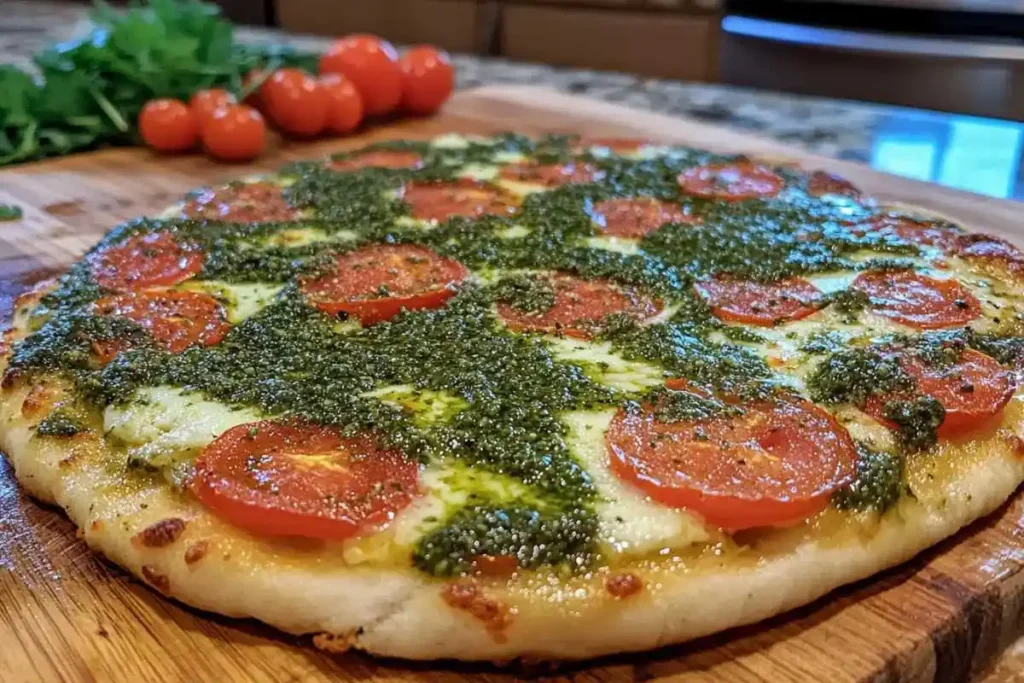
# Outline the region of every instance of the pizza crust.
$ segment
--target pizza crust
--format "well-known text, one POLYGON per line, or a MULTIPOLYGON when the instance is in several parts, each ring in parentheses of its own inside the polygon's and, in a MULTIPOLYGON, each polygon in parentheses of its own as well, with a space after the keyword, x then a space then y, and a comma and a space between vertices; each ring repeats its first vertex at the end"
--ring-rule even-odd
POLYGON ((321 634, 314 642, 330 650, 355 648, 376 654, 415 659, 505 660, 520 657, 535 659, 580 659, 615 652, 646 650, 751 623, 810 602, 835 588, 903 562, 1001 505, 1024 479, 1024 459, 1017 424, 1006 425, 987 445, 991 452, 974 467, 946 483, 945 505, 929 507, 906 498, 878 522, 871 535, 849 534, 838 544, 827 534, 756 561, 706 563, 687 569, 649 560, 566 580, 546 572, 522 573, 509 580, 465 580, 453 583, 429 577, 411 569, 339 565, 338 553, 323 545, 275 542, 254 538, 222 522, 183 494, 177 494, 158 479, 147 481, 109 469, 118 456, 94 431, 63 438, 34 436, 35 417, 22 416, 22 405, 37 384, 15 381, 0 399, 0 445, 13 463, 18 479, 33 496, 61 507, 81 529, 87 544, 164 594, 192 606, 234 617, 253 617, 293 634, 321 634), (630 573, 643 583, 641 591, 619 598, 606 588, 607 580, 630 573))

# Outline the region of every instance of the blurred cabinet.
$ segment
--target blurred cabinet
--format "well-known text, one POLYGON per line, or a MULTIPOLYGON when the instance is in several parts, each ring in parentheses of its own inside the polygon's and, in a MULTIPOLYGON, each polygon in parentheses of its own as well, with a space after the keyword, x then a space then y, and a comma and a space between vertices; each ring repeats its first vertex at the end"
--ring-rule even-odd
POLYGON ((498 10, 498 0, 277 0, 276 11, 279 26, 287 31, 325 35, 341 35, 349 33, 373 33, 400 44, 431 43, 454 52, 483 53, 490 52, 498 10))
POLYGON ((275 0, 278 26, 290 32, 335 35, 358 32, 374 33, 400 44, 433 43, 454 52, 500 55, 511 59, 569 67, 630 72, 646 76, 705 81, 717 80, 719 23, 718 0, 275 0))
MULTIPOLYGON (((558 6, 507 2, 503 5, 500 30, 501 54, 511 59, 565 66, 630 72, 647 76, 701 81, 716 80, 719 21, 717 15, 651 9, 649 3, 626 0, 560 0, 558 6)), ((658 3, 663 7, 668 0, 662 0, 658 3)))

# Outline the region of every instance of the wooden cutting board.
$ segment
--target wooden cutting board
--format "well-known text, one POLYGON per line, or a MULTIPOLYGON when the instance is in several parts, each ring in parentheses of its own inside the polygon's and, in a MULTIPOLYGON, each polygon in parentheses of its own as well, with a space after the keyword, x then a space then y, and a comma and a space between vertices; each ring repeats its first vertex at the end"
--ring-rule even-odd
MULTIPOLYGON (((7 465, 0 464, 0 682, 15 683, 42 681, 367 681, 480 683, 545 678, 560 681, 624 683, 628 681, 780 682, 963 681, 983 671, 1005 646, 1024 633, 1024 504, 1021 494, 996 513, 902 567, 835 592, 809 606, 762 624, 660 651, 611 658, 553 671, 381 661, 357 654, 331 656, 314 651, 308 639, 283 636, 255 622, 231 620, 192 610, 162 597, 90 553, 75 537, 73 525, 58 512, 35 504, 19 492, 7 465)), ((535 88, 495 86, 457 94, 438 118, 377 127, 368 134, 336 142, 279 145, 255 165, 229 168, 199 157, 157 158, 143 150, 111 150, 0 171, 0 203, 16 203, 24 209, 23 221, 0 224, 0 318, 9 312, 11 298, 26 282, 63 269, 116 222, 163 208, 191 188, 384 137, 429 137, 444 131, 483 133, 513 129, 527 133, 576 131, 596 135, 632 135, 683 142, 720 150, 787 156, 844 174, 873 195, 922 204, 978 227, 1024 242, 1018 223, 1022 205, 885 175, 861 166, 812 156, 776 143, 709 126, 535 88)))

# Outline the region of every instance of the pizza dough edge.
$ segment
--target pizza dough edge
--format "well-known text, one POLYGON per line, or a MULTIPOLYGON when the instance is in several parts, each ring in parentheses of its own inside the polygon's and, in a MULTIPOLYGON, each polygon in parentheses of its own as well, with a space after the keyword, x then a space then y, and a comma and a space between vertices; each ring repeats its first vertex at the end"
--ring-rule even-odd
MULTIPOLYGON (((259 562, 258 542, 227 525, 186 496, 176 495, 166 486, 114 495, 103 489, 117 478, 100 464, 110 456, 105 443, 92 432, 67 439, 33 438, 36 420, 22 416, 22 405, 31 388, 28 383, 6 390, 0 401, 0 446, 13 464, 19 482, 36 498, 59 505, 81 530, 88 545, 164 594, 192 606, 233 617, 254 617, 286 632, 322 634, 317 644, 332 650, 355 648, 379 655, 416 659, 510 660, 520 656, 532 659, 581 659, 619 652, 649 650, 764 619, 810 602, 836 588, 904 562, 1003 504, 1024 480, 1024 463, 1017 440, 1009 439, 982 464, 947 485, 948 498, 944 510, 929 510, 918 504, 886 514, 868 541, 830 546, 829 542, 804 542, 791 553, 720 572, 681 573, 639 562, 635 571, 645 585, 636 595, 617 599, 604 590, 600 578, 587 582, 571 579, 553 583, 545 572, 524 572, 508 585, 469 581, 458 609, 441 597, 446 586, 454 585, 410 570, 356 566, 326 569, 311 563, 259 562), (142 530, 166 525, 166 520, 183 520, 184 526, 169 543, 150 547, 140 541, 142 530)), ((157 544, 167 539, 156 533, 157 544)))

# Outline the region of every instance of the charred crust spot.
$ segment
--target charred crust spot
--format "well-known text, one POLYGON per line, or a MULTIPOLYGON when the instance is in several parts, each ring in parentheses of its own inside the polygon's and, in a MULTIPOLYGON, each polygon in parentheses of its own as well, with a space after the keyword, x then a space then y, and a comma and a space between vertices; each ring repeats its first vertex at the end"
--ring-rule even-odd
POLYGON ((513 620, 514 612, 509 606, 500 601, 486 596, 475 582, 456 582, 446 584, 441 593, 441 597, 450 607, 464 611, 483 623, 485 628, 496 642, 504 642, 506 638, 504 632, 513 620))
POLYGON ((335 654, 340 654, 350 650, 353 646, 353 642, 356 632, 345 634, 341 634, 321 633, 314 636, 313 641, 314 646, 318 649, 335 654))
POLYGON ((149 548, 162 548, 174 543, 180 536, 186 525, 186 521, 179 518, 169 518, 154 523, 137 534, 134 539, 136 543, 149 548))
POLYGON ((609 594, 618 599, 622 599, 631 597, 641 592, 644 586, 643 582, 637 575, 630 573, 623 573, 610 576, 605 580, 605 587, 609 594))
POLYGON ((96 532, 102 529, 103 525, 102 520, 94 520, 90 526, 90 531, 96 532))
POLYGON ((193 565, 203 559, 206 555, 209 549, 209 543, 205 540, 199 540, 188 547, 184 555, 184 560, 187 565, 193 565))
POLYGON ((144 580, 162 593, 168 593, 170 588, 170 583, 169 578, 165 575, 160 573, 150 565, 143 565, 141 568, 141 573, 144 580))
POLYGON ((7 390, 13 389, 22 375, 22 373, 15 369, 7 369, 4 373, 3 377, 0 380, 0 389, 7 390))
POLYGON ((1008 444, 1016 457, 1024 458, 1024 439, 1009 429, 1000 429, 997 435, 1002 438, 1004 442, 1008 444))
POLYGON ((26 418, 31 418, 40 414, 48 407, 53 397, 52 392, 46 384, 41 382, 33 386, 23 401, 21 409, 22 416, 26 418))

